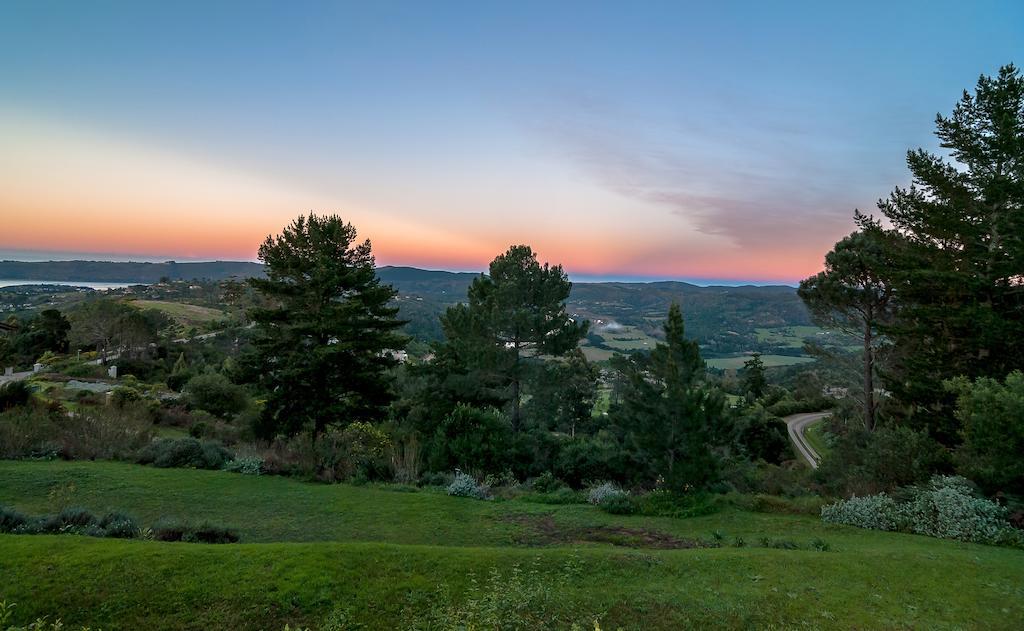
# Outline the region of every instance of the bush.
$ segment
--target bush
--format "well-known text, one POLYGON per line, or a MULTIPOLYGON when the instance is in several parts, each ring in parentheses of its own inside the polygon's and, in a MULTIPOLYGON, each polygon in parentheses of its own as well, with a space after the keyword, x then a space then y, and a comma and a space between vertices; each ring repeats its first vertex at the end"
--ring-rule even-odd
POLYGON ((665 489, 659 489, 638 497, 639 510, 642 514, 650 516, 685 518, 701 516, 713 513, 718 510, 712 495, 705 493, 692 493, 684 495, 677 494, 665 489))
POLYGON ((181 541, 188 530, 188 525, 181 520, 169 518, 161 518, 152 526, 151 531, 153 539, 159 541, 174 542, 181 541))
POLYGON ((0 386, 0 412, 6 411, 12 408, 23 406, 27 404, 31 397, 31 388, 26 381, 15 381, 0 386))
POLYGON ((419 486, 448 487, 454 480, 454 476, 451 474, 443 472, 426 472, 420 477, 419 486))
POLYGON ((530 493, 521 497, 522 500, 533 503, 558 505, 575 504, 586 504, 587 501, 583 493, 575 491, 567 487, 562 487, 557 490, 545 493, 530 493))
POLYGON ((263 459, 255 456, 236 458, 225 462, 222 468, 226 471, 239 473, 249 475, 261 475, 263 468, 263 459))
POLYGON ((9 533, 23 526, 29 520, 25 515, 11 508, 0 506, 0 533, 9 533))
POLYGON ((77 507, 71 507, 61 510, 57 517, 62 526, 71 527, 84 527, 96 524, 98 520, 91 512, 83 508, 77 507))
POLYGON ((122 408, 106 407, 82 410, 70 417, 58 406, 51 408, 38 405, 28 405, 0 413, 0 457, 8 458, 41 457, 47 458, 60 457, 68 459, 108 459, 129 458, 141 447, 150 441, 152 427, 147 410, 134 406, 122 408))
POLYGON ((387 457, 390 453, 391 442, 387 434, 381 429, 369 423, 356 421, 343 428, 331 427, 318 438, 314 447, 317 458, 317 475, 321 480, 331 482, 341 480, 359 479, 363 481, 383 478, 390 474, 390 465, 387 457))
POLYGON ((489 489, 485 486, 479 485, 473 477, 460 471, 456 471, 454 479, 447 489, 448 496, 466 497, 483 500, 489 499, 489 489))
POLYGON ((198 526, 188 528, 182 537, 182 541, 196 543, 224 544, 231 543, 237 543, 239 540, 238 532, 233 529, 204 522, 198 526))
POLYGON ((565 483, 555 477, 553 473, 549 472, 544 472, 532 480, 530 484, 532 489, 540 493, 549 493, 565 487, 565 483))
POLYGON ((623 448, 616 436, 607 430, 602 430, 592 436, 579 436, 562 444, 555 461, 554 473, 575 488, 581 488, 587 481, 606 479, 626 480, 626 461, 623 448))
POLYGON ((626 496, 628 494, 610 482, 607 482, 589 490, 588 495, 588 502, 595 505, 601 504, 606 499, 615 496, 626 496))
POLYGON ((908 499, 901 503, 884 494, 840 501, 822 508, 822 521, 879 530, 896 530, 935 537, 980 543, 998 543, 1014 545, 1018 539, 1008 521, 1006 509, 991 501, 975 496, 969 481, 958 476, 934 476, 926 486, 907 488, 904 492, 908 499))
POLYGON ((190 378, 183 388, 184 399, 190 407, 205 411, 223 419, 228 419, 246 409, 250 404, 250 399, 244 388, 233 383, 226 377, 219 373, 207 373, 190 378))
POLYGON ((140 451, 136 459, 139 464, 151 464, 156 467, 170 468, 221 469, 226 462, 232 459, 232 454, 220 444, 209 441, 201 441, 190 437, 188 438, 165 438, 154 441, 140 451))
POLYGON ((1024 373, 1018 370, 1010 373, 1002 384, 992 379, 982 378, 973 383, 963 378, 946 383, 947 389, 958 394, 957 417, 962 422, 964 442, 957 452, 958 469, 977 482, 989 493, 1000 491, 1011 494, 1024 495, 1024 433, 1021 420, 1024 416, 1024 373))
POLYGON ((970 483, 964 478, 953 476, 934 476, 925 489, 919 490, 913 500, 901 506, 900 517, 907 528, 916 533, 936 537, 983 543, 993 543, 998 539, 1002 530, 1009 528, 1006 509, 989 500, 974 496, 970 483))
POLYGON ((509 446, 512 442, 511 428, 506 417, 494 409, 481 409, 460 403, 438 426, 428 445, 428 465, 435 470, 448 470, 459 467, 481 472, 499 472, 507 468, 509 446))
POLYGON ((236 543, 240 538, 237 532, 233 529, 204 522, 197 526, 193 526, 182 520, 164 517, 157 521, 151 529, 152 537, 156 541, 174 542, 209 543, 213 544, 236 543))
POLYGON ((821 510, 821 517, 824 522, 856 526, 862 528, 887 531, 895 530, 898 523, 897 505, 893 499, 884 493, 863 497, 853 497, 848 500, 841 500, 829 505, 823 506, 821 510))
POLYGON ((639 507, 637 503, 633 498, 626 494, 607 494, 597 504, 600 509, 610 514, 623 515, 630 515, 635 514, 639 511, 639 507))
POLYGON ((134 519, 130 516, 124 513, 118 512, 109 512, 99 521, 99 526, 104 532, 104 536, 114 538, 136 538, 140 533, 140 529, 134 519))

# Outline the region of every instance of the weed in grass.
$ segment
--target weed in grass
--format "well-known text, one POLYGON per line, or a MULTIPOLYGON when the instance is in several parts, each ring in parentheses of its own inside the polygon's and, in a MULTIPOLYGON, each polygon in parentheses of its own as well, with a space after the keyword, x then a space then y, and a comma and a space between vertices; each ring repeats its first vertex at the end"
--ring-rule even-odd
POLYGON ((830 550, 831 548, 830 544, 824 540, 820 538, 816 538, 811 542, 811 546, 814 550, 825 552, 830 550))

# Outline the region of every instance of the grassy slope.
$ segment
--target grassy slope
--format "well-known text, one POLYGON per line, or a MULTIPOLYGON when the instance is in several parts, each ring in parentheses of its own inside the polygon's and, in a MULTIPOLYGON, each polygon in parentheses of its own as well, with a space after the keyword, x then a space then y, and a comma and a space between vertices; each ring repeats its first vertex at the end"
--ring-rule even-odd
POLYGON ((824 420, 811 424, 804 429, 804 436, 813 449, 822 457, 828 454, 830 450, 824 436, 824 420))
POLYGON ((34 513, 49 510, 48 490, 74 480, 76 503, 98 511, 121 507, 148 523, 163 514, 237 524, 248 544, 212 546, 72 537, 0 535, 0 598, 19 603, 18 620, 53 612, 72 622, 115 628, 282 628, 284 621, 314 623, 340 602, 371 629, 396 626, 410 597, 425 599, 439 583, 449 584, 457 594, 467 585, 469 571, 537 562, 545 572, 554 572, 577 547, 584 572, 565 589, 561 608, 581 618, 607 611, 605 627, 662 628, 697 626, 922 627, 1012 628, 1024 615, 1024 552, 825 525, 814 518, 728 512, 692 519, 615 517, 586 506, 545 506, 520 502, 480 502, 425 493, 402 493, 370 487, 312 485, 279 478, 256 478, 217 472, 166 470, 108 463, 0 462, 0 502, 34 513), (753 542, 760 536, 784 537, 805 545, 813 537, 823 537, 833 546, 830 552, 734 548, 682 550, 637 549, 582 542, 572 534, 603 526, 621 526, 705 539, 714 529, 753 542), (556 546, 526 518, 507 519, 522 514, 549 517, 564 538, 556 546))
POLYGON ((158 300, 135 300, 130 303, 141 309, 155 309, 163 312, 184 326, 191 326, 224 319, 226 317, 224 312, 217 309, 184 303, 158 300))

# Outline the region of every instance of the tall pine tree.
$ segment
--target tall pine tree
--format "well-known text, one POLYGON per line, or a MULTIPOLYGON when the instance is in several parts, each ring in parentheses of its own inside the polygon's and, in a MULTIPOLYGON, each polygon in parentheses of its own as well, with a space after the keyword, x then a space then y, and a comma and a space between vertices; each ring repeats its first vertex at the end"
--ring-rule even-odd
POLYGON ((666 342, 659 343, 649 356, 637 355, 616 362, 620 377, 616 401, 610 413, 626 430, 652 468, 652 473, 664 479, 668 488, 680 492, 703 488, 718 477, 718 459, 713 450, 724 414, 724 398, 720 392, 708 388, 702 383, 705 367, 696 341, 686 339, 682 314, 678 304, 672 304, 664 328, 666 342))
POLYGON ((895 342, 894 369, 886 384, 914 420, 931 427, 946 444, 958 442, 958 425, 952 414, 952 396, 937 386, 945 379, 957 376, 1001 378, 1014 369, 1024 368, 1024 132, 1024 78, 1013 65, 1007 65, 994 77, 981 76, 973 95, 965 91, 950 117, 936 116, 936 134, 949 158, 921 150, 908 152, 907 162, 914 179, 910 189, 898 188, 879 206, 900 238, 894 263, 888 270, 898 308, 895 321, 885 332, 895 342))
POLYGON ((253 310, 251 316, 256 325, 255 354, 247 359, 247 372, 268 398, 256 433, 264 437, 310 431, 315 439, 329 424, 347 425, 352 422, 380 419, 392 397, 387 372, 396 362, 391 352, 403 348, 406 339, 396 332, 403 323, 396 318, 397 308, 388 305, 396 292, 377 277, 369 239, 357 244, 355 227, 335 216, 299 216, 277 236, 269 236, 259 248, 259 258, 266 266, 266 278, 249 279, 252 286, 264 296, 272 306, 253 310))

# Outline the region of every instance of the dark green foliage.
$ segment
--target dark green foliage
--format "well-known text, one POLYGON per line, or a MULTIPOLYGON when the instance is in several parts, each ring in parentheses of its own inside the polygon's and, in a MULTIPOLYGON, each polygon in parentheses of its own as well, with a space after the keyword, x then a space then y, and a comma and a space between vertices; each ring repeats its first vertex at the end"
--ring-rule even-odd
POLYGON ((979 484, 988 493, 1001 492, 1024 496, 1024 373, 1016 370, 1007 376, 1003 384, 994 379, 982 378, 972 383, 963 377, 949 383, 949 388, 957 394, 957 416, 963 425, 963 445, 957 450, 956 457, 960 473, 979 484))
POLYGON ((439 471, 459 469, 483 473, 502 472, 508 464, 509 448, 512 439, 510 423, 502 414, 493 409, 485 410, 461 404, 438 425, 428 447, 428 465, 432 470, 439 471))
POLYGON ((950 470, 949 453, 924 430, 914 430, 908 426, 880 426, 873 432, 869 432, 861 427, 849 428, 844 432, 837 434, 839 440, 823 460, 817 476, 834 491, 847 495, 853 494, 864 495, 884 491, 925 481, 936 471, 950 470))
POLYGON ((186 359, 184 353, 180 353, 172 368, 171 373, 167 378, 166 382, 168 387, 172 390, 180 392, 187 382, 194 376, 186 359))
POLYGON ((893 321, 893 285, 887 276, 892 264, 894 237, 883 230, 878 224, 858 215, 861 230, 841 240, 825 257, 825 270, 801 282, 799 293, 817 323, 824 327, 836 328, 859 337, 862 342, 862 395, 863 403, 862 420, 867 430, 873 430, 876 422, 875 381, 878 368, 876 362, 882 349, 881 329, 893 321))
POLYGON ((244 388, 230 382, 228 378, 219 373, 207 373, 190 378, 183 388, 184 400, 190 407, 207 412, 222 419, 228 419, 246 409, 251 403, 250 399, 244 388))
POLYGON ((565 483, 558 479, 550 472, 544 472, 532 480, 530 484, 532 489, 540 493, 549 493, 565 487, 565 483))
POLYGON ((650 516, 684 518, 695 517, 715 513, 718 509, 714 501, 714 496, 704 492, 690 493, 684 495, 663 489, 658 489, 645 494, 638 498, 641 513, 650 516))
POLYGON ((763 460, 770 463, 779 464, 792 457, 792 451, 785 423, 759 406, 755 406, 744 411, 736 424, 737 442, 752 460, 763 460))
POLYGON ((252 310, 251 316, 257 327, 253 354, 244 361, 243 372, 267 397, 261 421, 254 429, 266 439, 278 434, 293 435, 307 429, 317 436, 329 425, 381 419, 392 397, 387 371, 397 363, 389 351, 403 349, 406 340, 396 332, 403 323, 395 318, 397 309, 389 305, 396 293, 390 286, 382 285, 377 277, 369 240, 356 243, 356 229, 336 216, 300 216, 276 237, 268 237, 260 247, 259 258, 265 263, 267 278, 252 278, 249 282, 271 306, 252 310))
POLYGON ((153 538, 158 541, 165 541, 170 542, 181 541, 188 530, 188 524, 182 520, 164 517, 160 519, 152 526, 151 530, 153 538))
POLYGON ((522 500, 533 503, 557 505, 574 504, 586 504, 587 500, 584 493, 579 491, 575 491, 568 487, 565 486, 548 492, 537 492, 528 494, 521 497, 522 500))
POLYGON ((1003 378, 1013 370, 1024 368, 1024 298, 1018 282, 1024 274, 1024 77, 1012 64, 1001 68, 996 77, 980 76, 973 94, 965 92, 950 116, 937 116, 935 133, 949 158, 922 150, 908 152, 907 160, 914 182, 910 189, 898 188, 879 206, 898 236, 889 273, 898 307, 894 323, 883 331, 894 344, 893 365, 884 377, 886 386, 914 425, 927 428, 944 445, 955 446, 961 438, 954 413, 955 397, 937 385, 956 376, 1003 378))
POLYGON ((524 407, 523 415, 536 427, 560 432, 575 437, 577 432, 591 429, 593 411, 597 394, 598 368, 587 360, 578 348, 566 354, 566 362, 545 362, 534 367, 535 372, 529 385, 530 398, 524 407))
POLYGON ((15 407, 22 406, 28 403, 31 397, 31 387, 24 381, 16 381, 0 385, 0 412, 6 411, 15 407))
POLYGON ((77 507, 70 507, 62 510, 57 516, 57 520, 64 526, 83 527, 93 525, 98 522, 97 518, 89 511, 83 508, 77 507))
POLYGON ((28 518, 23 514, 13 509, 4 506, 0 506, 0 533, 5 533, 10 532, 23 525, 27 522, 28 518))
POLYGON ((9 322, 16 327, 13 332, 6 336, 0 336, 0 366, 31 366, 39 357, 48 352, 60 354, 67 353, 69 349, 68 334, 71 326, 68 320, 60 311, 53 309, 45 309, 37 315, 21 320, 14 318, 9 322))
POLYGON ((670 489, 680 492, 707 487, 718 478, 718 458, 712 450, 713 445, 721 441, 724 434, 724 395, 702 384, 704 366, 697 343, 686 338, 681 312, 678 305, 672 305, 664 327, 666 342, 657 345, 649 356, 636 355, 618 360, 616 366, 619 376, 615 402, 610 413, 619 425, 625 428, 642 453, 642 458, 670 489))
POLYGON ((130 516, 121 512, 108 512, 99 522, 99 526, 104 532, 104 536, 115 538, 134 538, 139 535, 140 529, 135 520, 130 516))
POLYGON ((609 431, 603 430, 592 436, 580 436, 561 443, 554 469, 555 474, 575 488, 580 488, 589 482, 604 479, 624 480, 627 476, 628 461, 626 453, 616 436, 609 431))
POLYGON ((220 469, 224 463, 233 458, 232 453, 218 443, 210 441, 201 441, 190 437, 188 438, 164 438, 154 441, 140 451, 136 458, 137 462, 141 464, 151 464, 156 467, 169 468, 220 469))
POLYGON ((756 398, 760 398, 764 393, 767 387, 767 380, 765 374, 765 367, 760 353, 755 352, 750 359, 744 362, 744 367, 742 373, 744 391, 756 398))
POLYGON ((188 528, 182 537, 182 541, 188 542, 218 544, 237 543, 240 538, 238 532, 234 529, 213 524, 208 522, 204 522, 196 526, 188 528))
POLYGON ((624 494, 613 494, 604 498, 598 503, 598 507, 605 512, 617 515, 630 515, 638 513, 640 509, 639 505, 635 499, 629 495, 624 494))
MULTIPOLYGON (((476 278, 468 289, 467 303, 450 307, 441 318, 446 341, 436 346, 436 358, 431 367, 431 388, 436 390, 434 399, 443 401, 442 397, 476 405, 494 405, 508 408, 512 430, 517 433, 523 424, 522 401, 529 385, 548 369, 539 362, 538 357, 561 357, 573 352, 587 330, 587 324, 574 322, 564 310, 571 286, 561 266, 541 265, 530 247, 521 245, 513 247, 490 263, 489 275, 476 278)), ((578 418, 579 399, 588 397, 585 386, 578 395, 566 399, 567 406, 560 414, 569 418, 578 418)), ((579 357, 569 367, 585 380, 587 373, 578 365, 586 361, 579 357)), ((570 387, 579 391, 580 385, 573 382, 570 387)))

